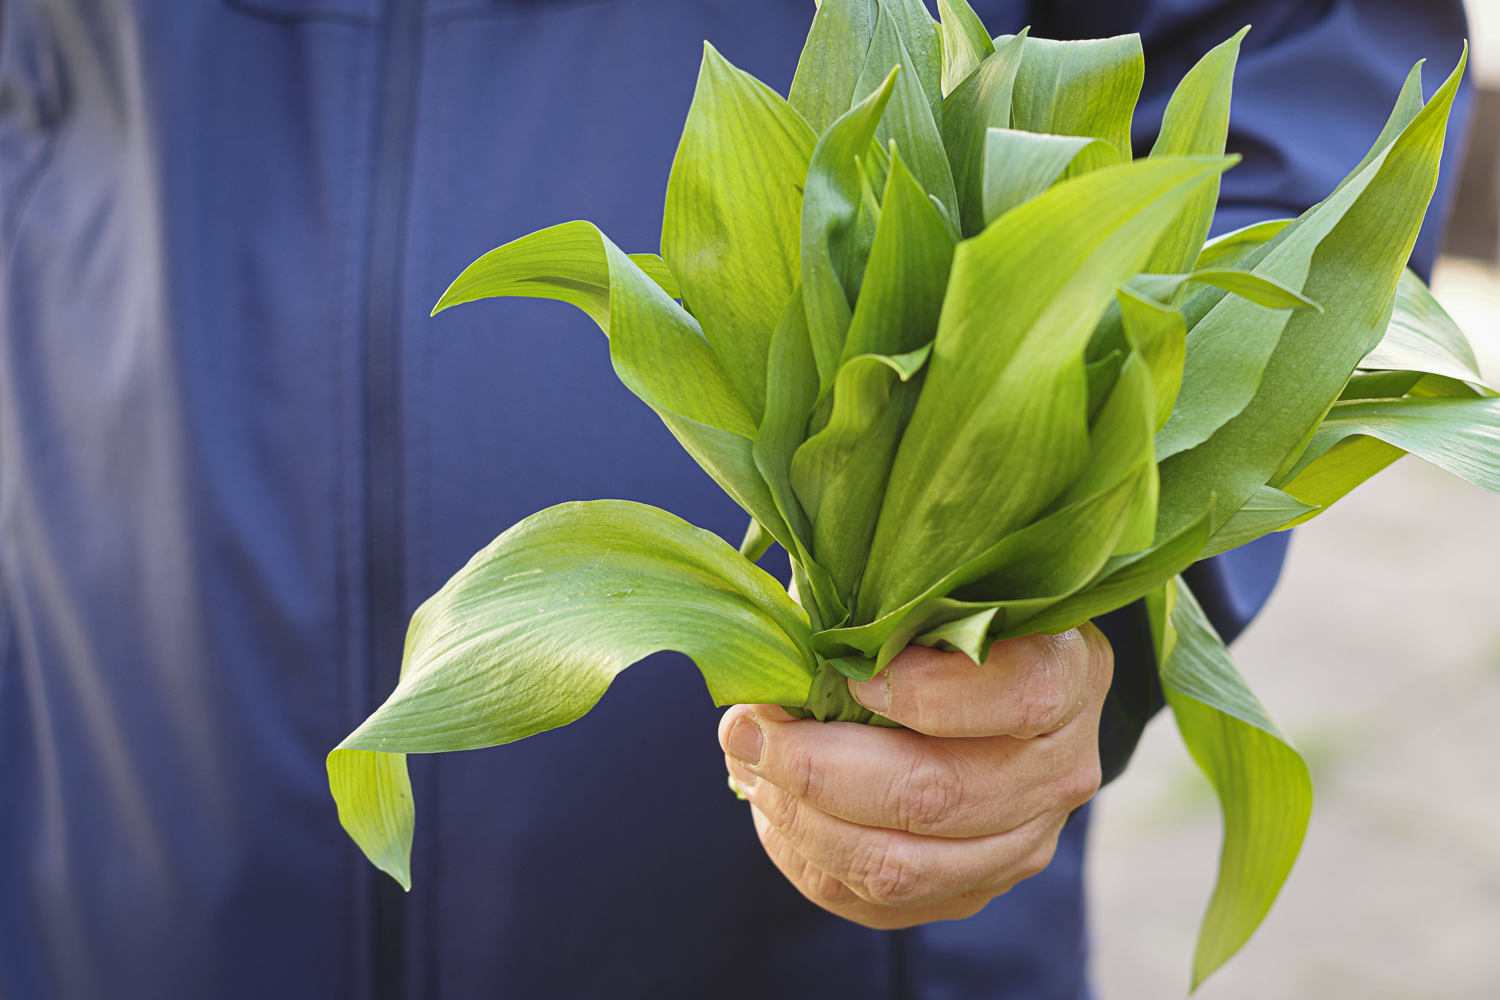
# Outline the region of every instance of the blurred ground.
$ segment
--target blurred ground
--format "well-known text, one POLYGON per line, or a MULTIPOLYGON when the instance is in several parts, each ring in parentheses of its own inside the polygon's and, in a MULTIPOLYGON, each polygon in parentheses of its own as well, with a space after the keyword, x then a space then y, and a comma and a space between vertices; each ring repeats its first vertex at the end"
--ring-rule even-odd
MULTIPOLYGON (((1318 798, 1302 856, 1265 923, 1246 948, 1197 993, 1200 1000, 1492 1000, 1500 995, 1500 567, 1500 499, 1408 456, 1295 534, 1284 579, 1260 618, 1233 648, 1240 670, 1311 764, 1318 798)), ((1129 771, 1096 799, 1090 863, 1098 1000, 1154 1000, 1185 995, 1196 927, 1212 887, 1220 841, 1220 821, 1212 792, 1188 758, 1168 714, 1153 722, 1129 771)), ((1486 262, 1449 258, 1433 280, 1440 298, 1469 333, 1492 385, 1500 376, 1500 271, 1486 262)))

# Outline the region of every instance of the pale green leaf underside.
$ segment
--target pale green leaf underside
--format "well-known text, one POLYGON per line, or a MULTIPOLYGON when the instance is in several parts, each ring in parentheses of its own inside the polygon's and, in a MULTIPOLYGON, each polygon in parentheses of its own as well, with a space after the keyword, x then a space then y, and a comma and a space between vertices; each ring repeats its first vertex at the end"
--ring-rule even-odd
POLYGON ((1197 985, 1242 947, 1270 909, 1298 854, 1312 809, 1312 785, 1306 765, 1281 734, 1243 680, 1188 588, 1180 582, 1170 620, 1177 639, 1160 671, 1163 687, 1186 745, 1217 791, 1224 814, 1225 834, 1217 884, 1201 928, 1194 959, 1193 986, 1197 985))
POLYGON ((1482 376, 1472 348, 1462 332, 1418 277, 1408 269, 1402 272, 1393 313, 1383 338, 1359 364, 1364 369, 1404 370, 1428 372, 1466 381, 1481 382, 1482 376))
MULTIPOLYGON (((390 698, 339 746, 339 751, 378 751, 384 754, 450 751, 497 745, 570 723, 592 708, 621 669, 655 652, 675 649, 696 662, 716 703, 766 702, 802 705, 817 669, 806 614, 772 578, 714 535, 653 507, 618 500, 561 504, 533 515, 497 538, 416 611, 409 628, 400 684, 390 698)), ((406 871, 392 859, 405 855, 410 833, 410 795, 397 761, 338 755, 330 759, 330 774, 343 822, 377 864, 388 870, 406 871)))

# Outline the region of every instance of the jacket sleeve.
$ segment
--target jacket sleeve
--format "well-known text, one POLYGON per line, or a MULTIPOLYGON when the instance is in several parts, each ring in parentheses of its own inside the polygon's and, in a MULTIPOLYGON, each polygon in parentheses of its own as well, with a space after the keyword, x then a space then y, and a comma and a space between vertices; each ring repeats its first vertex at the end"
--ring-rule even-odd
MULTIPOLYGON (((1410 68, 1423 59, 1424 92, 1430 94, 1457 63, 1467 30, 1462 0, 1033 0, 1028 12, 1034 35, 1056 38, 1085 38, 1139 30, 1146 53, 1146 77, 1132 135, 1138 156, 1150 150, 1174 86, 1202 55, 1248 23, 1236 76, 1227 148, 1243 161, 1224 176, 1215 234, 1270 218, 1295 216, 1327 195, 1366 152, 1384 124, 1410 68)), ((1116 674, 1100 726, 1101 761, 1106 782, 1123 771, 1147 722, 1164 704, 1153 663, 1144 610, 1134 605, 1099 620, 1116 649, 1116 674)), ((1277 534, 1195 565, 1184 575, 1223 638, 1231 642, 1259 612, 1278 579, 1289 536, 1277 534)), ((1451 192, 1455 192, 1472 102, 1472 85, 1464 83, 1451 119, 1438 188, 1412 257, 1412 267, 1427 279, 1438 251, 1451 192)))

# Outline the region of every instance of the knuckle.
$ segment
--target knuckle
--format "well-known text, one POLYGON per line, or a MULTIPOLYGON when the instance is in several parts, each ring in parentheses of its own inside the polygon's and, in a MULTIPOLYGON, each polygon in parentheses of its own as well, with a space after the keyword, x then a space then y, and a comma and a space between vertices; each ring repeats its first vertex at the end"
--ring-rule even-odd
POLYGON ((851 896, 851 890, 840 881, 810 864, 805 868, 803 885, 806 893, 812 901, 826 908, 832 908, 847 902, 851 896))
POLYGON ((948 825, 963 799, 963 780, 962 771, 955 761, 945 754, 925 753, 915 761, 905 780, 898 809, 904 827, 914 833, 934 833, 948 825))
POLYGON ((856 853, 852 873, 854 879, 864 890, 863 894, 872 902, 883 905, 902 905, 911 903, 920 886, 920 865, 907 855, 893 839, 885 836, 868 838, 856 853))
POLYGON ((763 781, 757 783, 754 796, 755 804, 771 825, 779 829, 787 830, 796 824, 799 810, 797 799, 774 785, 763 781))
POLYGON ((819 796, 822 784, 822 770, 814 765, 813 755, 800 751, 792 760, 788 775, 791 794, 801 799, 816 800, 819 796))
POLYGON ((1045 839, 1042 844, 1022 861, 1018 867, 1016 882, 1033 877, 1044 871, 1050 864, 1055 854, 1057 839, 1055 835, 1045 839))

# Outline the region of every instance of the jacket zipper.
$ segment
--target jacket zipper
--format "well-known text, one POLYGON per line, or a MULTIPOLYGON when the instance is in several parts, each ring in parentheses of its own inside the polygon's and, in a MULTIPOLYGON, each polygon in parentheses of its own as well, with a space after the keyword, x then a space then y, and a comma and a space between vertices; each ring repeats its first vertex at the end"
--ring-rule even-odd
MULTIPOLYGON (((423 0, 387 0, 384 15, 366 296, 364 377, 365 389, 368 661, 371 706, 379 705, 395 687, 399 676, 405 626, 403 502, 404 486, 401 355, 401 282, 413 127, 421 53, 423 0)), ((377 873, 373 895, 373 976, 375 1000, 406 1000, 408 968, 406 896, 393 879, 377 873)))

